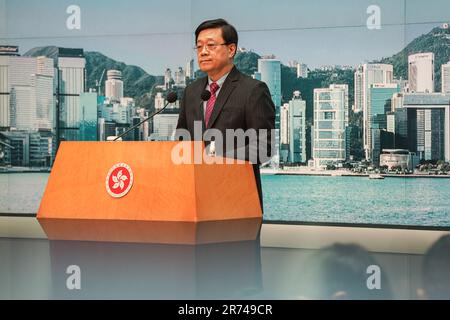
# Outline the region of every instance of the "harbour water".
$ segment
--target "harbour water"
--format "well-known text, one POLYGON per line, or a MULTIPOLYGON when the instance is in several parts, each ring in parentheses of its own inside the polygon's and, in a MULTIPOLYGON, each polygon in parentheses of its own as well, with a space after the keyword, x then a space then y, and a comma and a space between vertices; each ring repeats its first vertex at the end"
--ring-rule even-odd
MULTIPOLYGON (((264 196, 264 220, 308 222, 404 225, 409 226, 431 226, 450 227, 450 179, 428 178, 387 178, 383 180, 371 180, 366 177, 316 176, 310 176, 292 175, 288 176, 274 175, 262 175, 262 181, 264 196)), ((0 213, 12 214, 31 214, 36 213, 48 179, 49 173, 15 173, 11 174, 0 174, 0 213)))

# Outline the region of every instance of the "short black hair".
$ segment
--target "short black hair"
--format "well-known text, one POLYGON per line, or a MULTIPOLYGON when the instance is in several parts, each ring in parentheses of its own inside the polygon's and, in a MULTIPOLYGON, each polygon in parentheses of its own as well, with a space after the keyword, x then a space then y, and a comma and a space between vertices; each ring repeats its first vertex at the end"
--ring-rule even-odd
POLYGON ((215 19, 213 20, 208 20, 201 23, 197 28, 195 32, 195 41, 197 42, 198 37, 201 31, 208 29, 216 28, 220 28, 222 32, 222 36, 226 44, 233 44, 238 45, 238 35, 235 27, 230 24, 224 19, 215 19))

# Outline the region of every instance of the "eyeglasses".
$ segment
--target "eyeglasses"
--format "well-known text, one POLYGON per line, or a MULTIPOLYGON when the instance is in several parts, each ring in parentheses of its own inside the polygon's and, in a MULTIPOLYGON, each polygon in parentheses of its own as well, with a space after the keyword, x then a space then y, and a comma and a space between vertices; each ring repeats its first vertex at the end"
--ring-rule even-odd
POLYGON ((210 44, 201 45, 197 45, 193 48, 198 52, 204 51, 203 50, 203 49, 206 45, 207 50, 209 51, 213 51, 217 49, 217 47, 224 45, 229 45, 226 43, 218 44, 208 43, 210 44))

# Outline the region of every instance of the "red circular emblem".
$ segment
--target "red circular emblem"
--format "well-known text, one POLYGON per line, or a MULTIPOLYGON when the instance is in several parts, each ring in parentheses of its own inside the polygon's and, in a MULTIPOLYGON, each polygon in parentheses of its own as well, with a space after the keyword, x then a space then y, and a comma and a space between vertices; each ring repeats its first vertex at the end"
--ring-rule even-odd
POLYGON ((116 198, 120 198, 126 195, 130 190, 133 184, 133 174, 131 168, 127 164, 123 163, 118 163, 111 168, 108 173, 106 179, 106 189, 109 195, 116 198))

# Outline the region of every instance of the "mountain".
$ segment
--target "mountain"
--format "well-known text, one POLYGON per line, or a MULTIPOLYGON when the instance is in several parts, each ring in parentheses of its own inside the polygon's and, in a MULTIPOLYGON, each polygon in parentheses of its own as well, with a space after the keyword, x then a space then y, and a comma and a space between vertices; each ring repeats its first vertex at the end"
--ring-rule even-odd
MULTIPOLYGON (((118 70, 122 72, 122 79, 124 83, 124 96, 135 98, 137 105, 149 109, 153 109, 153 100, 151 96, 155 85, 163 84, 163 77, 152 76, 145 72, 142 68, 135 66, 126 64, 122 62, 118 62, 98 52, 86 52, 85 55, 86 60, 87 82, 88 88, 94 88, 96 85, 96 81, 100 79, 103 70, 118 70)), ((106 75, 105 73, 102 83, 102 93, 104 93, 104 83, 106 80, 106 75)))
MULTIPOLYGON (((100 78, 104 70, 110 70, 112 69, 121 71, 124 84, 124 96, 134 98, 138 106, 144 107, 149 109, 153 109, 153 100, 152 93, 155 85, 163 84, 163 76, 152 76, 145 72, 142 68, 114 60, 98 52, 85 52, 87 83, 87 88, 96 88, 96 83, 100 78)), ((58 48, 54 46, 47 46, 34 48, 23 55, 35 57, 40 56, 46 56, 55 59, 57 56, 58 48)), ((104 87, 106 79, 106 72, 101 83, 101 92, 104 93, 104 87)))
POLYGON ((54 46, 47 46, 43 47, 37 47, 30 50, 26 52, 23 56, 36 57, 41 56, 45 56, 49 58, 55 59, 57 57, 58 53, 58 47, 54 46))
POLYGON ((394 68, 394 74, 396 78, 408 79, 408 56, 416 53, 433 52, 435 56, 434 66, 435 68, 435 91, 441 91, 441 65, 447 63, 450 59, 450 29, 444 29, 440 27, 435 27, 428 33, 420 36, 411 42, 401 51, 391 57, 383 58, 377 62, 392 64, 394 68))
POLYGON ((258 59, 261 58, 258 54, 251 51, 247 52, 239 52, 236 54, 234 62, 238 70, 239 70, 243 73, 249 76, 252 76, 258 69, 258 59))
MULTIPOLYGON (((383 58, 373 62, 393 64, 394 70, 394 74, 395 78, 408 79, 408 56, 411 54, 427 52, 433 52, 435 56, 434 66, 435 68, 435 91, 441 91, 441 65, 450 61, 450 29, 444 29, 440 27, 436 27, 426 34, 420 36, 412 41, 400 52, 390 57, 383 58)), ((309 71, 308 79, 297 78, 295 71, 287 66, 281 65, 281 74, 282 101, 286 102, 290 100, 294 91, 297 90, 301 91, 303 99, 306 100, 306 116, 308 121, 312 121, 313 105, 313 89, 328 87, 330 83, 345 84, 349 84, 349 105, 352 106, 354 99, 354 70, 342 70, 338 69, 326 71, 316 70, 309 71)), ((249 75, 253 74, 257 67, 258 54, 250 52, 239 53, 236 57, 236 64, 240 70, 249 75)))
MULTIPOLYGON (((85 52, 88 88, 96 88, 96 81, 100 79, 103 70, 115 69, 122 71, 124 84, 124 95, 134 98, 139 106, 145 107, 151 110, 153 105, 154 86, 163 83, 163 76, 153 76, 146 73, 142 68, 114 60, 98 52, 85 52)), ((349 105, 353 104, 354 85, 353 70, 342 70, 338 69, 326 71, 316 70, 310 71, 308 78, 297 78, 296 71, 282 64, 281 69, 281 77, 282 99, 283 103, 290 100, 294 91, 299 90, 307 105, 307 120, 312 121, 313 105, 313 89, 326 87, 332 83, 344 83, 349 85, 349 105)), ((450 60, 450 29, 445 29, 437 27, 415 39, 400 52, 390 57, 386 57, 374 62, 387 63, 394 65, 394 74, 396 78, 408 79, 408 55, 423 52, 433 52, 435 56, 435 81, 436 91, 440 91, 441 73, 441 65, 450 60)), ((235 63, 238 69, 245 74, 251 76, 257 71, 259 54, 251 52, 238 52, 235 58, 235 63)), ((55 59, 58 49, 54 46, 34 48, 27 52, 24 56, 46 56, 55 59)), ((205 76, 203 72, 196 70, 196 77, 205 76)), ((102 82, 102 92, 104 92, 105 75, 102 82)))

